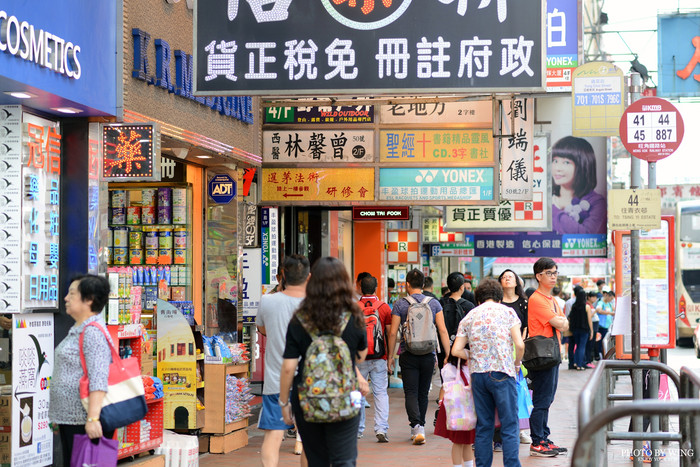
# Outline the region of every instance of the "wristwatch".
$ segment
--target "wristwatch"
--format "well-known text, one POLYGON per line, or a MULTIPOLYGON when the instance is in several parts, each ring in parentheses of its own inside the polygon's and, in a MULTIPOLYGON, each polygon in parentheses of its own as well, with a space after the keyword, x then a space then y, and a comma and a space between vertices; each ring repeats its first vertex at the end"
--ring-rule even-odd
POLYGON ((285 403, 281 403, 283 402, 279 399, 278 400, 278 405, 283 408, 289 405, 290 401, 289 400, 285 403))

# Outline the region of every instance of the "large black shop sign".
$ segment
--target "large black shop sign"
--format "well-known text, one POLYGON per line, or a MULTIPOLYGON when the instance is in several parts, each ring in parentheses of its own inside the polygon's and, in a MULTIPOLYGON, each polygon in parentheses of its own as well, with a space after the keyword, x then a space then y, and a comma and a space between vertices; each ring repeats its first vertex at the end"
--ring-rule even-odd
POLYGON ((544 75, 544 0, 209 0, 196 2, 194 39, 195 79, 195 95, 253 94, 266 95, 297 94, 381 94, 499 90, 518 91, 542 90, 544 75))

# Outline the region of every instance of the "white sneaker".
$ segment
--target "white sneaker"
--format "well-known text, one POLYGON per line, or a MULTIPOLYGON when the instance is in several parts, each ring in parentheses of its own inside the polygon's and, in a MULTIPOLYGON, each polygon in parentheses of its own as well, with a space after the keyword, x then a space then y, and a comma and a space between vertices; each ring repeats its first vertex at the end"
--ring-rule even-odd
POLYGON ((424 427, 422 426, 417 425, 416 427, 416 431, 415 436, 413 439, 413 444, 416 445, 421 445, 425 444, 425 434, 424 427))
POLYGON ((415 439, 419 426, 420 425, 415 425, 417 426, 411 427, 411 438, 409 438, 413 441, 415 439))
POLYGON ((532 442, 531 437, 524 431, 520 431, 519 438, 520 436, 520 444, 531 444, 532 442))

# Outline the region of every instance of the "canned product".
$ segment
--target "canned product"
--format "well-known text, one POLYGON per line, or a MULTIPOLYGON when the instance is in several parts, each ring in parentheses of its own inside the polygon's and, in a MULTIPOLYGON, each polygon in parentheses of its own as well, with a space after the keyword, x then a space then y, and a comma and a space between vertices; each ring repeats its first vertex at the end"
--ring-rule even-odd
POLYGON ((113 247, 107 247, 105 248, 106 256, 106 263, 109 265, 113 264, 113 247))
POLYGON ((187 223, 187 206, 172 206, 172 224, 178 224, 182 225, 187 223))
POLYGON ((146 189, 142 189, 142 207, 155 207, 157 202, 157 189, 153 188, 146 189))
POLYGON ((158 297, 157 296, 158 290, 156 286, 145 286, 144 289, 144 308, 150 310, 154 309, 158 297))
POLYGON ((127 194, 126 190, 111 190, 111 204, 112 208, 126 208, 128 200, 127 199, 127 194))
POLYGON ((185 264, 186 262, 186 249, 179 249, 177 248, 173 250, 173 258, 174 264, 185 264))
POLYGON ((157 219, 156 214, 156 206, 144 206, 141 210, 141 223, 146 225, 150 225, 155 224, 157 219))
POLYGON ((129 248, 134 248, 138 249, 142 248, 143 244, 143 232, 139 230, 133 230, 129 232, 129 248))
POLYGON ((158 231, 153 229, 149 229, 145 230, 145 248, 158 248, 158 231))
POLYGON ((170 228, 165 230, 160 230, 158 233, 158 247, 161 249, 169 249, 173 248, 173 232, 170 228))
POLYGON ((114 228, 113 231, 113 238, 112 245, 115 247, 120 247, 125 248, 128 243, 128 239, 129 231, 125 228, 114 228))
POLYGON ((137 225, 141 223, 141 206, 131 206, 127 208, 126 223, 130 225, 137 225))
POLYGON ((146 248, 145 251, 145 264, 154 265, 158 263, 158 249, 156 248, 146 248))
POLYGON ((166 248, 159 248, 158 251, 158 264, 165 265, 167 265, 172 264, 173 260, 172 255, 172 249, 166 248))
POLYGON ((188 234, 186 228, 174 228, 174 247, 182 249, 187 247, 187 236, 188 234))
POLYGON ((129 251, 129 264, 136 265, 144 264, 143 263, 143 250, 140 248, 130 248, 129 251))
POLYGON ((187 192, 186 188, 174 188, 172 195, 172 206, 187 206, 187 192))
POLYGON ((126 208, 123 207, 111 208, 111 219, 110 223, 116 225, 122 225, 126 224, 126 208))
POLYGON ((158 206, 172 206, 172 199, 173 189, 166 187, 158 188, 158 206))
POLYGON ((128 258, 128 249, 125 247, 113 247, 113 265, 126 265, 128 258))
POLYGON ((159 205, 157 211, 157 220, 158 224, 167 225, 172 224, 172 206, 168 205, 162 206, 164 205, 159 205))

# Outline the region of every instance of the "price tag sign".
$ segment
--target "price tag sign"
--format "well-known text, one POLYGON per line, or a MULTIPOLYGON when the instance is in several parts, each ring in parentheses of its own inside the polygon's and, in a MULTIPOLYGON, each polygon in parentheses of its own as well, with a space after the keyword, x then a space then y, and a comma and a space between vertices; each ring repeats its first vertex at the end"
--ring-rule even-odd
POLYGON ((682 141, 684 132, 684 125, 682 117, 674 105, 663 99, 650 97, 638 100, 629 106, 625 111, 620 122, 620 136, 625 147, 632 156, 651 162, 655 162, 671 155, 679 146, 682 141))
POLYGON ((660 190, 656 189, 639 189, 633 190, 608 190, 608 222, 610 230, 648 230, 660 228, 661 216, 661 199, 660 190))

